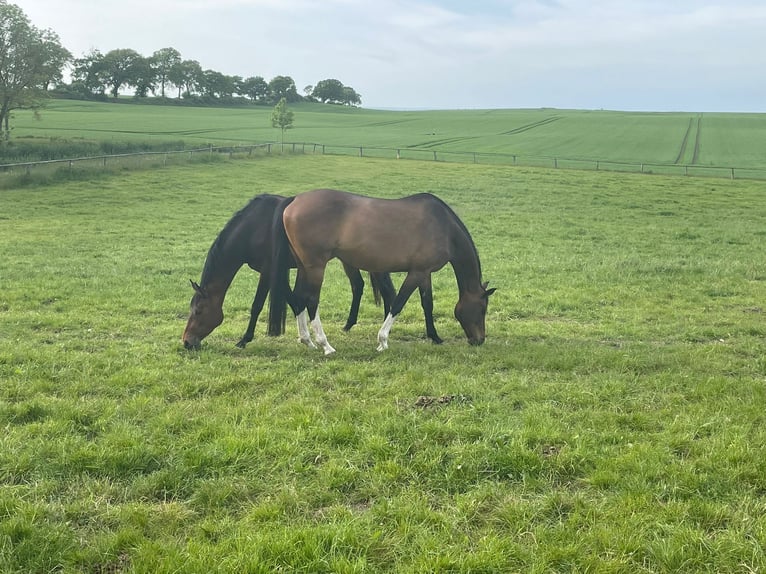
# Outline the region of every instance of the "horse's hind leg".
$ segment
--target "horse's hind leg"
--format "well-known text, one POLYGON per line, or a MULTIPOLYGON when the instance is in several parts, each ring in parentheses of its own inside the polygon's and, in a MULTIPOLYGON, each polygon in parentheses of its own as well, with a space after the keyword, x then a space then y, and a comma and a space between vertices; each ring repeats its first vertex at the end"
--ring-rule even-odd
MULTIPOLYGON (((310 322, 317 344, 322 347, 325 355, 333 354, 336 350, 330 345, 322 326, 318 312, 319 296, 323 280, 324 272, 324 266, 320 267, 306 268, 299 268, 298 279, 296 282, 296 292, 298 292, 301 299, 305 304, 306 308, 298 317, 299 325, 299 332, 302 326, 301 321, 304 321, 303 327, 307 318, 310 322)), ((302 342, 304 332, 301 332, 302 342)), ((309 335, 306 330, 305 334, 309 335)))
POLYGON ((244 334, 236 346, 244 349, 246 345, 254 339, 254 331, 257 320, 264 305, 269 289, 269 278, 262 273, 260 276, 253 302, 251 307, 250 320, 247 328, 244 334))
POLYGON ((392 303, 390 311, 378 333, 378 340, 379 344, 376 350, 382 351, 388 348, 388 336, 396 318, 401 311, 414 290, 423 280, 423 274, 410 272, 406 277, 392 303))
POLYGON ((352 290, 352 302, 347 321, 343 329, 345 331, 349 331, 357 322, 360 303, 363 294, 364 286, 364 281, 359 270, 344 263, 343 265, 350 282, 352 290))

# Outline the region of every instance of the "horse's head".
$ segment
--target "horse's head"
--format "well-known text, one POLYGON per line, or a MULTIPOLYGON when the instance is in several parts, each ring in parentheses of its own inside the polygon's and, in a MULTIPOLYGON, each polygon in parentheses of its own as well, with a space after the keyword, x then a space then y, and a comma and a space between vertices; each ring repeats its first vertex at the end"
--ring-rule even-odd
POLYGON ((200 348, 202 340, 223 322, 222 300, 210 296, 206 289, 201 287, 194 281, 190 281, 195 291, 190 304, 190 314, 182 338, 183 343, 185 348, 195 350, 200 348))
POLYGON ((467 290, 462 293, 456 305, 454 313, 456 318, 462 327, 471 345, 481 345, 485 339, 485 319, 488 302, 488 297, 495 292, 496 288, 488 289, 486 282, 481 285, 480 291, 471 291, 467 290))

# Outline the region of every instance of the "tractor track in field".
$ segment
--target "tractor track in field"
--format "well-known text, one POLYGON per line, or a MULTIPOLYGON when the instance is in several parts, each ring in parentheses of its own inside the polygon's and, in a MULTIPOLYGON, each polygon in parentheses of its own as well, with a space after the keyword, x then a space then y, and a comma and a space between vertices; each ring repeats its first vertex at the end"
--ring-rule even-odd
POLYGON ((500 135, 514 135, 528 131, 551 123, 561 119, 561 116, 550 116, 550 117, 516 128, 500 133, 500 135))
POLYGON ((689 119, 689 123, 681 143, 679 151, 674 163, 676 165, 681 164, 686 154, 692 130, 695 130, 695 142, 691 164, 697 164, 699 157, 701 127, 701 115, 699 115, 695 118, 693 117, 689 119))
POLYGON ((697 119, 697 128, 696 133, 695 144, 693 153, 692 164, 698 164, 699 160, 700 149, 701 133, 701 128, 702 114, 700 114, 697 119))

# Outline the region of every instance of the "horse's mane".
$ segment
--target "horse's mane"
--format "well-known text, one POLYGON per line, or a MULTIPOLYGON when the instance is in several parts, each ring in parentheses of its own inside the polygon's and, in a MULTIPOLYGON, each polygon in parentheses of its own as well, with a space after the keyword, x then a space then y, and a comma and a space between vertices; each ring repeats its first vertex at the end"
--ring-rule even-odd
POLYGON ((476 259, 480 278, 482 278, 480 258, 474 242, 470 233, 463 222, 449 205, 437 196, 429 193, 423 193, 422 195, 430 197, 438 202, 452 217, 454 221, 464 233, 472 249, 476 259))
POLYGON ((221 230, 211 246, 208 252, 203 269, 200 281, 200 286, 205 287, 214 275, 224 251, 224 247, 227 241, 243 219, 248 216, 257 203, 265 198, 281 197, 270 194, 261 194, 254 197, 242 208, 234 214, 221 230))

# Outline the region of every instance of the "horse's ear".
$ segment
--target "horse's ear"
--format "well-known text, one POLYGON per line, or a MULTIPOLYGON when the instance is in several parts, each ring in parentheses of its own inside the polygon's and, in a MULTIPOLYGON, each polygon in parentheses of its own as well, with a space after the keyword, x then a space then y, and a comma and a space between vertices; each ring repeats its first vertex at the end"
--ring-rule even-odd
POLYGON ((200 287, 197 283, 190 279, 190 283, 194 290, 198 293, 204 296, 206 296, 204 289, 200 287))
POLYGON ((486 299, 496 291, 496 288, 488 289, 487 288, 487 287, 489 283, 488 281, 482 284, 482 289, 483 287, 484 292, 482 295, 483 298, 486 299))

